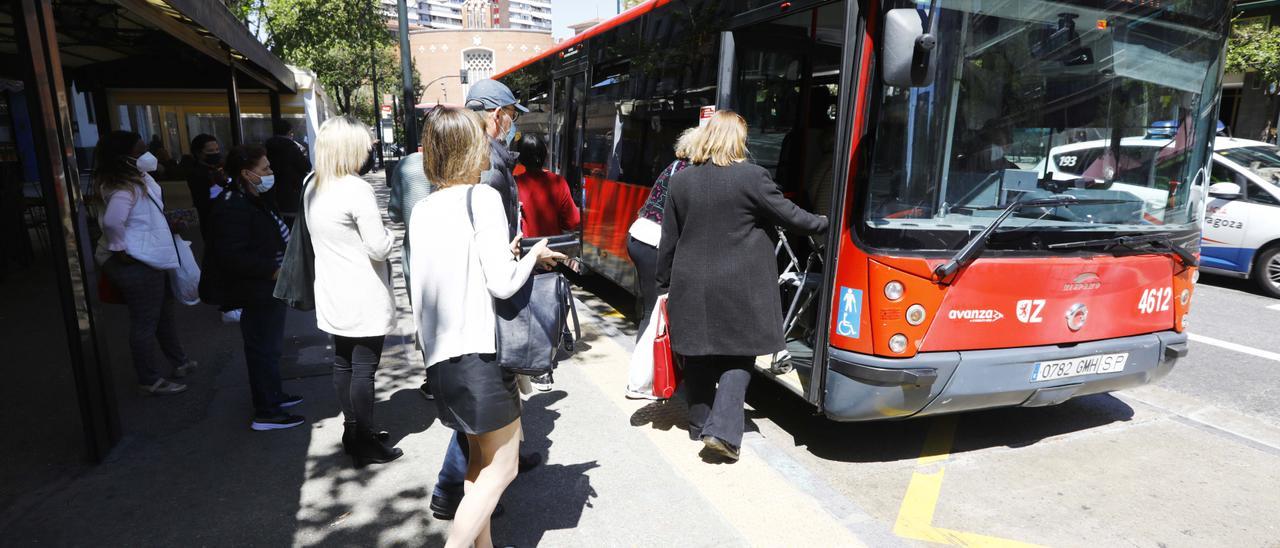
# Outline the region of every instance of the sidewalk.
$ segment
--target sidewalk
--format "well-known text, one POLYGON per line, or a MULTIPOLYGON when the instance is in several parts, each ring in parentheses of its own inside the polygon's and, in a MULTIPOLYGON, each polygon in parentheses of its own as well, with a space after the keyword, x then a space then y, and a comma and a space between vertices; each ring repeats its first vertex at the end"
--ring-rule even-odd
MULTIPOLYGON (((340 449, 342 422, 330 380, 328 337, 316 330, 312 314, 290 313, 284 369, 287 390, 307 399, 295 410, 308 418, 306 426, 275 432, 252 432, 248 427, 251 406, 237 326, 220 324, 212 307, 184 307, 181 319, 190 353, 204 364, 185 395, 134 401, 130 416, 147 415, 143 432, 130 436, 105 463, 25 499, 0 519, 0 536, 7 545, 194 546, 441 546, 448 524, 434 519, 428 509, 431 491, 451 432, 438 423, 434 406, 417 392, 424 370, 407 334, 412 330, 402 287, 397 287, 403 314, 399 330, 389 338, 377 380, 376 417, 406 455, 390 464, 355 470, 340 449)), ((860 544, 849 527, 756 456, 758 433, 745 444, 742 462, 731 466, 708 465, 696 456, 701 444, 689 441, 683 429, 686 409, 681 403, 635 402, 622 398, 629 356, 629 325, 596 302, 581 306, 585 335, 574 358, 561 364, 554 391, 534 395, 524 404, 525 450, 540 452, 547 461, 515 481, 502 500, 507 514, 493 523, 496 544, 523 546, 847 546, 860 544)), ((380 177, 370 177, 376 188, 384 188, 380 177)))

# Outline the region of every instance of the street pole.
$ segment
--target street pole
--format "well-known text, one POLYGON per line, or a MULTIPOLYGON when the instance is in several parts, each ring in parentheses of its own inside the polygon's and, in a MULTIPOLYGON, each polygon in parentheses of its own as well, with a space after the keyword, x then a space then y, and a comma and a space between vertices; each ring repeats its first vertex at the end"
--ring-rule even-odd
POLYGON ((418 134, 416 124, 416 109, 417 99, 414 92, 410 44, 408 32, 407 11, 407 0, 398 0, 398 20, 403 91, 403 98, 401 104, 401 113, 404 118, 403 122, 404 134, 404 154, 410 154, 417 151, 418 134))
POLYGON ((376 51, 376 46, 371 45, 371 58, 372 90, 375 121, 375 141, 377 141, 376 150, 377 166, 381 167, 384 165, 382 136, 381 113, 381 100, 378 90, 378 81, 376 51))

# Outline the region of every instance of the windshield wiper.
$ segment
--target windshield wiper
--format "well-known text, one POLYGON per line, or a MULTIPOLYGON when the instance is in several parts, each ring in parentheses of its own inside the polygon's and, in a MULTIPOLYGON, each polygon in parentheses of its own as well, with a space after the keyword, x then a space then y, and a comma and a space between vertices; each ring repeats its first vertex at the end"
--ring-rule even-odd
POLYGON ((1069 195, 1059 195, 1051 197, 1014 202, 1005 207, 997 218, 983 230, 970 239, 962 249, 948 261, 934 269, 934 278, 937 283, 949 284, 960 270, 979 256, 986 248, 991 236, 1008 218, 1021 209, 1039 207, 1043 208, 1079 205, 1103 205, 1133 203, 1133 200, 1106 199, 1082 199, 1069 195))
POLYGON ((1199 262, 1193 253, 1173 241, 1170 233, 1155 233, 1151 234, 1128 235, 1109 238, 1052 244, 1047 247, 1051 249, 1069 249, 1102 246, 1105 251, 1115 247, 1126 247, 1133 248, 1140 245, 1161 244, 1177 255, 1185 266, 1192 267, 1198 266, 1199 262))

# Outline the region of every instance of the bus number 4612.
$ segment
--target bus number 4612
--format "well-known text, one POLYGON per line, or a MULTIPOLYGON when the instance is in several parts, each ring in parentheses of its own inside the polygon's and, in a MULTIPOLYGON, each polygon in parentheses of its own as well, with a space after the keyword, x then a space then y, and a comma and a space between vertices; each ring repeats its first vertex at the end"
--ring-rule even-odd
POLYGON ((1173 292, 1171 287, 1155 288, 1144 290, 1139 302, 1138 307, 1141 314, 1151 314, 1157 312, 1164 312, 1169 310, 1173 292))

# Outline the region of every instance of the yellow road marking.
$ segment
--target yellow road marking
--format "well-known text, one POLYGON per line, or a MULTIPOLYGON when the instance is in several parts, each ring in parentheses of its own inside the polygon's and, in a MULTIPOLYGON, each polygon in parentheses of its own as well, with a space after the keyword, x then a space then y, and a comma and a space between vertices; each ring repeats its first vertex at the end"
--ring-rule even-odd
POLYGON ((953 415, 935 419, 926 438, 922 452, 904 498, 893 530, 896 535, 905 538, 955 546, 1005 548, 1033 547, 1037 545, 1012 540, 943 528, 933 526, 933 519, 943 482, 946 462, 949 458, 955 432, 957 420, 953 415))

